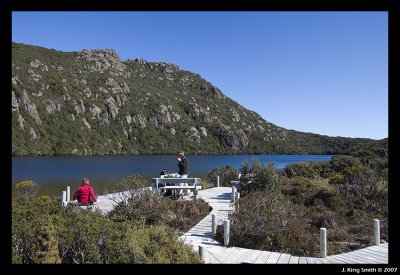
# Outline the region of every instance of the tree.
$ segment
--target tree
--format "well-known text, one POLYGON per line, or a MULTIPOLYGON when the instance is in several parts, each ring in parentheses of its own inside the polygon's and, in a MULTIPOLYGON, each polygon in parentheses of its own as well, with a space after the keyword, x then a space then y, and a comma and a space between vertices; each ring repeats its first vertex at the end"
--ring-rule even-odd
POLYGON ((261 164, 259 158, 253 158, 251 169, 247 161, 243 162, 243 164, 240 170, 241 172, 240 183, 241 187, 241 191, 242 197, 252 192, 260 190, 269 189, 275 191, 281 188, 280 187, 277 173, 273 162, 269 162, 268 165, 261 164))
POLYGON ((216 180, 217 176, 221 177, 219 178, 220 186, 231 186, 231 181, 236 180, 237 180, 238 176, 238 171, 233 167, 229 165, 225 166, 227 167, 221 168, 216 168, 211 171, 208 175, 209 180, 214 183, 215 187, 216 185, 216 180))

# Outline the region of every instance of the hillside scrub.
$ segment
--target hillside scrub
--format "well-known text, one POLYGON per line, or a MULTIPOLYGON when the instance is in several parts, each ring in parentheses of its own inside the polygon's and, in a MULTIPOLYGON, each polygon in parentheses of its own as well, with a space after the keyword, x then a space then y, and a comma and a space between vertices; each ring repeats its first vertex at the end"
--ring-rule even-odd
MULTIPOLYGON (((360 138, 331 137, 285 129, 270 122, 226 96, 222 91, 196 73, 182 70, 177 65, 163 62, 149 62, 141 58, 121 60, 116 51, 109 49, 87 49, 76 52, 63 52, 52 49, 12 42, 11 106, 12 116, 12 156, 43 155, 79 155, 174 154, 183 147, 188 154, 347 154, 362 149, 375 150, 384 156, 387 152, 388 139, 376 140, 360 138)), ((368 162, 369 154, 359 154, 368 162)))

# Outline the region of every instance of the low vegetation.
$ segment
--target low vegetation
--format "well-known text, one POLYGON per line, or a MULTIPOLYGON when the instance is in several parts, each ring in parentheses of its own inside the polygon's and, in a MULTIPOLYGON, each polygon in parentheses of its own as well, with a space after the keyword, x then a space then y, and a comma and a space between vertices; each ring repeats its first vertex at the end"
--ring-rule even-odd
POLYGON ((129 193, 132 197, 125 203, 121 203, 110 213, 106 215, 86 210, 71 204, 64 208, 59 204, 59 198, 50 198, 46 196, 34 197, 20 197, 13 200, 12 207, 12 263, 19 263, 164 263, 202 263, 200 257, 188 246, 179 241, 178 237, 190 228, 206 215, 210 210, 208 204, 202 200, 190 201, 173 201, 167 198, 158 196, 147 190, 143 191, 139 188, 145 180, 136 174, 125 178, 115 187, 122 191, 122 187, 130 186, 129 193))
MULTIPOLYGON (((373 244, 373 219, 379 219, 381 223, 381 239, 388 241, 388 166, 387 159, 370 151, 359 151, 350 156, 334 156, 330 161, 322 162, 305 162, 289 165, 279 171, 275 170, 273 163, 261 164, 258 159, 253 159, 251 167, 246 161, 237 173, 241 173, 241 185, 240 189, 241 197, 238 209, 229 216, 231 223, 230 245, 247 248, 281 252, 305 256, 319 256, 319 230, 322 226, 328 230, 328 254, 338 254, 362 248, 373 244)), ((217 232, 217 237, 222 243, 223 239, 223 230, 221 225, 217 232)))

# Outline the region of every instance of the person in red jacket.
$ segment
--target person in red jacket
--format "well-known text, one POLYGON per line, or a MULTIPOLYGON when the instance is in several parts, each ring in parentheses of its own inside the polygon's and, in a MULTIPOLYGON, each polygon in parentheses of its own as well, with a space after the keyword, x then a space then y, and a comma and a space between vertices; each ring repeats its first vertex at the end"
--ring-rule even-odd
POLYGON ((81 186, 78 188, 73 197, 73 200, 78 200, 79 204, 84 205, 93 204, 93 202, 97 202, 96 196, 95 196, 93 187, 90 184, 88 179, 83 177, 81 186))

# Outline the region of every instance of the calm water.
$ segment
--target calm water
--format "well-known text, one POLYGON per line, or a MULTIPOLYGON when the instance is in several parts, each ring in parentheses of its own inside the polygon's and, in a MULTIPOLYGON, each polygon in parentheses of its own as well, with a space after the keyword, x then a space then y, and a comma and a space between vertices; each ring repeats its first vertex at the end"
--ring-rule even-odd
MULTIPOLYGON (((178 168, 175 155, 136 155, 132 156, 73 156, 51 157, 12 157, 12 184, 13 188, 21 181, 30 179, 36 182, 40 185, 40 194, 56 195, 60 195, 67 185, 71 186, 71 192, 79 186, 80 182, 83 177, 88 177, 95 189, 96 193, 100 194, 107 191, 110 187, 124 177, 136 173, 148 178, 157 177, 160 171, 164 168, 168 169, 172 173, 178 172, 178 168)), ((330 160, 333 155, 260 155, 256 156, 250 155, 190 155, 186 157, 189 161, 189 177, 204 177, 214 168, 230 165, 239 170, 243 161, 248 160, 251 164, 251 159, 255 157, 259 158, 262 163, 274 162, 277 169, 284 168, 286 165, 302 161, 319 161, 330 160)))

